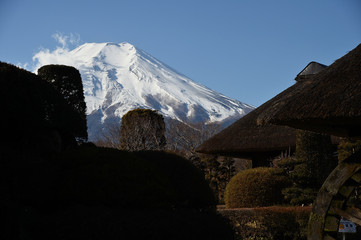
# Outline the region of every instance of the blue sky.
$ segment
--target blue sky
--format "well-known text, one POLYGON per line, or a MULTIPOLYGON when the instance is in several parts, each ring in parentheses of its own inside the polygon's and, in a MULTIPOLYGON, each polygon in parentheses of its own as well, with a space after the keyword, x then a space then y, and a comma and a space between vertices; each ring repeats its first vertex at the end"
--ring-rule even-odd
POLYGON ((32 57, 42 49, 54 50, 60 43, 55 40, 54 35, 73 36, 76 41, 68 45, 69 49, 85 42, 128 42, 144 50, 173 68, 194 80, 230 97, 255 106, 260 105, 294 83, 294 78, 311 60, 329 65, 361 43, 361 0, 306 0, 302 1, 212 0, 122 0, 115 1, 107 0, 98 1, 86 0, 0 0, 0 60, 18 65, 25 66, 30 70, 34 64, 32 57))

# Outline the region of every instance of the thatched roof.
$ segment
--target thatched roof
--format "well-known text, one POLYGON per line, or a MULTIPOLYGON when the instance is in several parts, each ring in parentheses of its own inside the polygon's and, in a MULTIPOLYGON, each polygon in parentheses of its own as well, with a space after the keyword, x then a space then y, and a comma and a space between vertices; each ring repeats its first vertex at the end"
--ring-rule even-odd
POLYGON ((292 128, 270 124, 265 124, 261 126, 257 125, 257 120, 260 115, 269 108, 272 103, 280 98, 284 95, 295 91, 305 85, 309 80, 310 76, 318 72, 327 67, 325 65, 315 62, 310 62, 297 76, 295 80, 298 81, 294 85, 287 89, 283 92, 270 100, 219 133, 203 143, 197 150, 199 152, 211 154, 216 154, 248 158, 253 158, 255 154, 266 153, 270 156, 277 155, 282 151, 286 151, 295 147, 296 141, 296 130, 292 128))
POLYGON ((316 75, 312 76, 310 81, 299 82, 267 102, 268 108, 257 117, 257 123, 267 126, 271 123, 289 126, 312 131, 330 134, 343 137, 361 137, 361 43, 353 50, 316 75))
POLYGON ((254 110, 234 123, 230 126, 203 143, 196 151, 209 154, 218 154, 228 156, 247 158, 252 158, 255 153, 264 152, 271 152, 278 151, 278 155, 282 151, 284 151, 294 147, 296 142, 295 131, 297 130, 287 127, 268 124, 261 126, 257 125, 256 120, 260 112, 264 111, 264 107, 261 106, 254 110))

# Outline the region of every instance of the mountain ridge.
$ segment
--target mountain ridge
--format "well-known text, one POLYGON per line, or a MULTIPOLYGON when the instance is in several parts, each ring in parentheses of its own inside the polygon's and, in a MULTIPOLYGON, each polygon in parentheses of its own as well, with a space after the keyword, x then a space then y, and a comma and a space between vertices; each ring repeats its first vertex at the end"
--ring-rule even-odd
POLYGON ((147 108, 156 110, 164 116, 184 122, 221 122, 233 119, 237 119, 255 108, 254 107, 214 91, 203 85, 197 83, 140 49, 127 42, 109 43, 86 43, 70 51, 65 52, 61 59, 47 64, 60 64, 71 65, 79 70, 82 76, 88 119, 88 131, 90 140, 96 139, 105 124, 119 123, 123 115, 130 110, 137 108, 147 108))

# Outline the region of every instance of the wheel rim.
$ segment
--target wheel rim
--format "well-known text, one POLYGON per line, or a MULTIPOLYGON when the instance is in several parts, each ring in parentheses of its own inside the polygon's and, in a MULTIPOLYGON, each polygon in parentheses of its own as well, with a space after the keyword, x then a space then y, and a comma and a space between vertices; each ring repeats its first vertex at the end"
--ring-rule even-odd
POLYGON ((360 224, 361 218, 361 210, 353 204, 350 198, 355 195, 357 189, 361 184, 361 150, 339 164, 331 173, 326 180, 320 190, 314 203, 308 226, 308 240, 332 240, 337 238, 339 223, 341 216, 343 216, 360 224))

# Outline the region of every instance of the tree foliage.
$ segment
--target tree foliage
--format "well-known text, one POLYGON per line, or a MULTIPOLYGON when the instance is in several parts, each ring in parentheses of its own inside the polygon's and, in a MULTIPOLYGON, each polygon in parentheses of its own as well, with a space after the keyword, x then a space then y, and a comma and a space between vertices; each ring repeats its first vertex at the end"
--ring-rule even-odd
POLYGON ((288 171, 289 175, 293 182, 292 186, 284 190, 285 197, 292 205, 311 204, 316 197, 319 188, 320 188, 324 181, 337 164, 337 160, 334 156, 333 149, 330 136, 301 130, 298 130, 296 136, 296 149, 295 156, 281 160, 278 165, 288 171))
POLYGON ((15 161, 10 163, 7 169, 8 174, 2 174, 2 179, 7 180, 0 182, 2 193, 0 208, 3 217, 8 219, 5 232, 10 234, 4 239, 11 239, 9 235, 20 232, 32 239, 67 239, 72 238, 83 239, 85 235, 87 239, 119 239, 127 238, 138 239, 192 239, 211 238, 216 234, 218 239, 232 239, 231 230, 225 221, 216 214, 214 197, 202 175, 190 162, 179 156, 160 151, 152 152, 132 152, 103 148, 83 146, 59 154, 50 159, 42 159, 22 165, 15 161), (178 238, 180 230, 182 237, 178 238))
POLYGON ((78 70, 73 67, 69 66, 59 65, 47 65, 38 69, 38 75, 44 80, 50 83, 54 88, 57 91, 62 95, 68 105, 70 105, 75 112, 76 112, 76 116, 71 116, 72 118, 73 125, 77 125, 73 130, 74 137, 79 139, 86 140, 87 138, 86 107, 83 90, 83 86, 81 76, 78 70))
POLYGON ((146 150, 160 150, 165 148, 166 144, 165 132, 166 130, 163 116, 157 113, 158 112, 153 110, 147 109, 136 109, 130 111, 122 117, 121 132, 121 137, 120 142, 122 149, 133 151, 146 150))
POLYGON ((193 164, 197 167, 202 170, 206 180, 207 181, 215 196, 218 201, 218 204, 224 204, 224 193, 227 185, 232 177, 236 174, 235 163, 234 159, 229 157, 221 157, 210 155, 201 155, 199 156, 193 155, 190 159, 193 164))
MULTIPOLYGON (((72 139, 66 139, 63 137, 76 129, 74 122, 76 115, 60 94, 48 83, 44 81, 38 76, 32 73, 9 64, 0 62, 0 79, 1 83, 0 96, 4 103, 3 110, 4 117, 1 119, 2 137, 6 140, 6 144, 1 145, 8 151, 11 149, 16 149, 14 153, 34 152, 37 147, 41 153, 41 146, 46 145, 50 145, 52 141, 56 141, 56 134, 61 133, 61 144, 63 148, 72 143, 72 139), (9 147, 5 147, 7 143, 9 147)), ((52 148, 57 148, 56 143, 52 148)))
POLYGON ((338 158, 339 162, 341 162, 353 154, 357 151, 361 149, 361 140, 355 140, 346 138, 342 138, 338 146, 338 158))
POLYGON ((329 135, 320 134, 308 131, 298 130, 296 136, 296 148, 295 157, 301 166, 296 166, 296 172, 299 176, 297 178, 300 186, 306 186, 318 188, 322 185, 324 181, 337 164, 337 162, 333 154, 331 139, 329 135))
POLYGON ((0 187, 1 191, 0 204, 1 215, 6 221, 0 234, 0 239, 121 239, 125 238, 140 239, 233 239, 232 230, 225 220, 216 214, 214 197, 201 172, 185 159, 179 156, 160 151, 152 152, 131 152, 96 147, 88 143, 46 154, 48 146, 57 136, 62 138, 65 133, 74 134, 73 120, 78 114, 51 84, 34 74, 11 65, 0 62, 0 98, 4 104, 0 127, 4 141, 0 146, 0 187))

